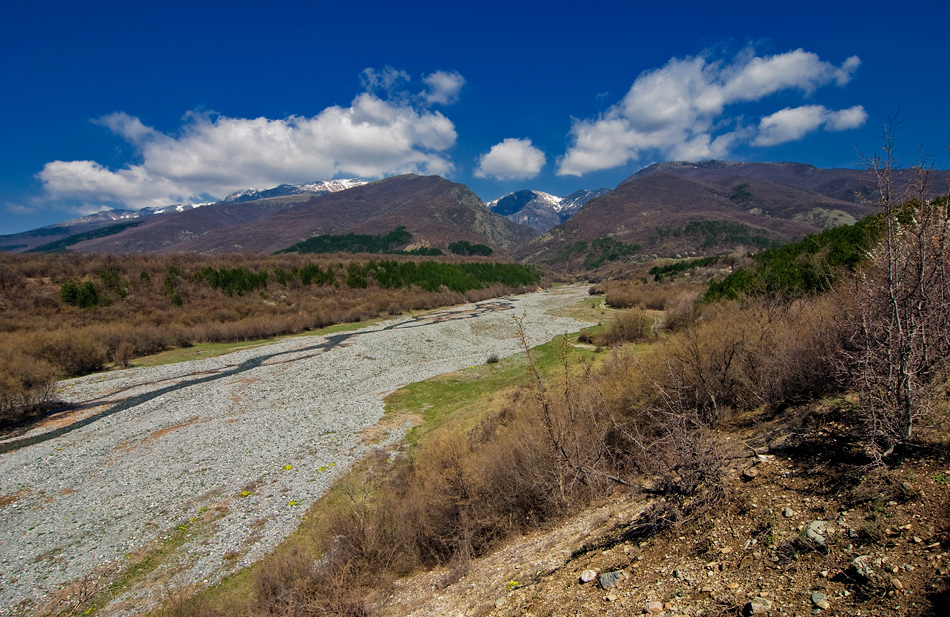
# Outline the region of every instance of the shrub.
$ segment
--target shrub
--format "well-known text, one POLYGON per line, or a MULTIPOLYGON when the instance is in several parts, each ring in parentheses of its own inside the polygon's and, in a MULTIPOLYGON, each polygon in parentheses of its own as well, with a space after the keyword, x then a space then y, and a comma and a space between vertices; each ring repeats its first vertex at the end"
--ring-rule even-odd
POLYGON ((18 350, 5 349, 0 351, 0 425, 20 421, 28 416, 45 410, 53 400, 56 371, 48 362, 30 356, 18 350))
POLYGON ((90 308, 98 305, 105 300, 99 293, 94 284, 90 280, 80 285, 71 280, 63 284, 60 291, 60 297, 63 303, 83 308, 90 308))
POLYGON ((33 350, 37 357, 60 369, 64 376, 78 376, 102 370, 108 358, 108 350, 102 342, 94 338, 87 332, 59 332, 39 333, 32 338, 33 350))
POLYGON ((657 331, 657 320, 640 309, 631 309, 617 313, 608 330, 595 337, 594 341, 597 346, 608 346, 623 342, 635 342, 655 338, 657 331))

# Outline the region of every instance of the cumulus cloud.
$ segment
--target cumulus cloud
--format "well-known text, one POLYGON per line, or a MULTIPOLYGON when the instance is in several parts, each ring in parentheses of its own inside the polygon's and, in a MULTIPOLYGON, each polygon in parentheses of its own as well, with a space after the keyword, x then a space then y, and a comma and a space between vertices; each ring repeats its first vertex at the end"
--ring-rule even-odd
MULTIPOLYGON (((846 86, 861 63, 857 56, 852 56, 838 66, 822 60, 815 54, 800 49, 768 57, 759 57, 749 48, 729 60, 714 60, 706 56, 671 59, 665 66, 639 75, 624 98, 595 119, 574 119, 571 130, 571 145, 558 164, 558 175, 581 175, 587 172, 615 167, 645 156, 679 159, 724 158, 738 143, 757 142, 759 131, 744 124, 742 118, 726 116, 726 109, 730 104, 759 101, 781 91, 800 91, 807 97, 820 87, 833 83, 839 86, 846 86)), ((838 124, 829 119, 822 123, 827 127, 852 125, 859 115, 853 109, 836 112, 845 115, 838 124)))
MULTIPOLYGON (((228 117, 211 113, 187 112, 179 130, 173 135, 160 132, 127 113, 114 113, 95 120, 135 147, 139 159, 119 169, 111 169, 94 161, 52 161, 37 174, 49 198, 82 202, 93 207, 120 204, 133 208, 217 199, 239 189, 345 176, 373 178, 400 173, 447 174, 453 166, 445 152, 456 143, 457 135, 454 124, 441 113, 403 99, 387 100, 370 91, 358 95, 348 107, 332 106, 312 117, 292 116, 281 119, 228 117)), ((377 72, 363 72, 364 80, 372 90, 397 88, 403 74, 387 69, 377 72)), ((429 87, 428 93, 451 93, 451 87, 429 87)))
POLYGON ((806 135, 823 127, 829 131, 841 131, 862 126, 868 117, 862 105, 839 111, 832 111, 820 105, 808 105, 795 108, 786 108, 761 119, 758 129, 758 135, 752 143, 758 146, 769 146, 801 139, 806 135))
POLYGON ((427 85, 427 89, 422 95, 426 103, 431 104, 449 105, 458 101, 460 92, 466 81, 457 71, 437 71, 429 75, 423 77, 422 81, 427 85))
POLYGON ((508 138, 493 146, 490 151, 479 158, 479 166, 475 173, 477 177, 485 178, 490 177, 500 180, 527 179, 535 177, 540 171, 546 161, 544 153, 532 144, 530 139, 508 138))

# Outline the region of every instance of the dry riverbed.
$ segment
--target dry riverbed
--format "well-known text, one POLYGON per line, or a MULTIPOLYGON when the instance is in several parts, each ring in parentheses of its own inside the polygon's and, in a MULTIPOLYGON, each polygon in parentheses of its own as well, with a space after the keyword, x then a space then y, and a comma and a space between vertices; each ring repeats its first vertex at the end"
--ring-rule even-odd
MULTIPOLYGON (((306 509, 369 448, 364 432, 377 424, 383 415, 383 397, 406 384, 485 362, 490 355, 505 357, 521 350, 514 317, 521 317, 531 346, 589 325, 560 315, 559 309, 580 302, 587 287, 573 286, 394 319, 340 335, 296 337, 214 358, 156 367, 115 371, 62 382, 60 395, 74 410, 27 433, 0 442, 0 614, 30 613, 62 588, 77 594, 124 571, 125 583, 102 615, 136 614, 176 590, 214 582, 262 557, 294 530, 306 509)), ((385 439, 398 441, 404 432, 395 430, 385 439)))

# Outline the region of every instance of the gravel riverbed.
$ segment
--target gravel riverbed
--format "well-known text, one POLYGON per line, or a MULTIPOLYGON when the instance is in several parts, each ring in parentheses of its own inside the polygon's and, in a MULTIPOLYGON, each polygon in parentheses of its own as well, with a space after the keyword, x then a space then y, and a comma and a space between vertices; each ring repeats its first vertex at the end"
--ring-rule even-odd
MULTIPOLYGON (((0 441, 0 614, 26 613, 65 585, 118 570, 160 547, 167 555, 161 566, 123 592, 100 615, 131 615, 156 604, 169 592, 214 582, 264 556, 294 529, 309 506, 370 447, 364 433, 383 417, 383 397, 404 385, 485 362, 492 353, 502 358, 521 350, 514 317, 521 317, 531 346, 590 324, 555 315, 558 308, 579 303, 587 287, 571 286, 388 320, 344 335, 295 337, 209 359, 103 373, 61 382, 59 396, 77 409, 23 435, 0 441)), ((402 433, 395 430, 387 439, 401 439, 402 433)))

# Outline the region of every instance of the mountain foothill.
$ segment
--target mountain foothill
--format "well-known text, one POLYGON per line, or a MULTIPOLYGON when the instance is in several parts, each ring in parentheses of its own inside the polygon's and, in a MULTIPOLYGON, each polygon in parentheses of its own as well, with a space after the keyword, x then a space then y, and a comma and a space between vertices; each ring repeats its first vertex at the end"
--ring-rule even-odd
MULTIPOLYGON (((438 176, 401 175, 376 181, 342 180, 241 191, 217 203, 139 211, 113 210, 0 238, 0 250, 11 252, 71 252, 116 254, 171 253, 219 254, 238 253, 276 253, 315 236, 367 235, 380 237, 402 227, 408 234, 403 250, 448 250, 450 244, 462 242, 489 247, 496 255, 563 270, 573 270, 597 246, 609 246, 612 257, 643 261, 660 257, 691 257, 759 249, 784 244, 831 227, 850 224, 873 212, 871 179, 865 170, 821 169, 806 164, 706 161, 658 163, 633 174, 613 189, 581 190, 564 197, 525 189, 485 203, 466 186, 438 176)), ((931 194, 942 194, 950 190, 950 172, 939 171, 932 174, 931 194)))

